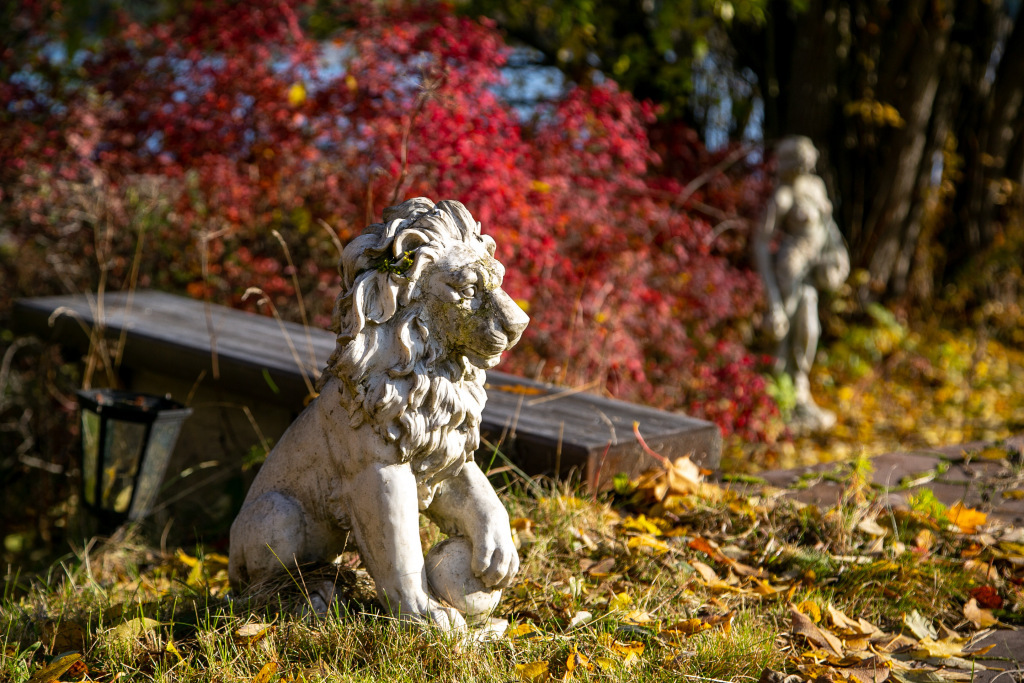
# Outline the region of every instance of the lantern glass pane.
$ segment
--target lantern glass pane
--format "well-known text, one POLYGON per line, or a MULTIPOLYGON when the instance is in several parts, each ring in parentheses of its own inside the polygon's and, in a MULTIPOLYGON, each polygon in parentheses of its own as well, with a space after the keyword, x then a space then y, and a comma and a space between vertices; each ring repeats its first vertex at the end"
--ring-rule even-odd
POLYGON ((96 475, 99 444, 100 416, 94 412, 83 410, 81 414, 83 445, 83 469, 82 474, 84 482, 84 494, 86 504, 96 505, 96 475))
POLYGON ((104 453, 103 482, 101 507, 121 513, 126 512, 131 502, 135 478, 142 452, 146 433, 146 424, 127 422, 116 420, 108 420, 104 453))
POLYGON ((138 489, 130 516, 132 520, 141 518, 154 504, 183 420, 177 419, 163 422, 158 421, 153 425, 146 453, 137 485, 138 489))

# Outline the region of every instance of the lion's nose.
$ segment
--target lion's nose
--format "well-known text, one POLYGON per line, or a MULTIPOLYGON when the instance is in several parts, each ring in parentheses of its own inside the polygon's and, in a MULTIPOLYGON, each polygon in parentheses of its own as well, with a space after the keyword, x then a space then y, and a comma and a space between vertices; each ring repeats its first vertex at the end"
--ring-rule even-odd
POLYGON ((502 328, 508 339, 508 348, 510 348, 518 342, 526 328, 530 320, 528 316, 516 302, 502 290, 499 300, 499 305, 502 312, 502 328))

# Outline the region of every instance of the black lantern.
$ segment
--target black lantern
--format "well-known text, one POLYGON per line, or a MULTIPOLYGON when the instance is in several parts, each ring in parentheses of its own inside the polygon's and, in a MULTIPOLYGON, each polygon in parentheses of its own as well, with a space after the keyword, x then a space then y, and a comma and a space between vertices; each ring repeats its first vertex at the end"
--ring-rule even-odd
POLYGON ((83 499, 86 506, 95 513, 105 530, 112 529, 126 520, 137 521, 145 517, 154 503, 182 424, 193 411, 166 397, 106 389, 90 389, 77 392, 81 409, 83 499))

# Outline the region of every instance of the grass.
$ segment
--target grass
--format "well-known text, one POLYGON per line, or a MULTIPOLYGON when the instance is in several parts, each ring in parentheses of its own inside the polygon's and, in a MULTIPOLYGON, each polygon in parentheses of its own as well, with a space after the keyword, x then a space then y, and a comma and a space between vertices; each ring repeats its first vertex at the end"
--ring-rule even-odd
MULTIPOLYGON (((986 560, 975 538, 919 512, 885 510, 864 499, 855 476, 843 503, 832 511, 774 501, 752 489, 742 494, 722 490, 701 498, 679 491, 657 502, 646 489, 596 498, 564 484, 514 485, 505 493, 524 564, 516 584, 506 592, 498 615, 512 623, 503 638, 478 644, 433 629, 403 626, 377 608, 353 553, 342 557, 343 596, 328 619, 301 617, 304 580, 286 581, 250 602, 229 595, 224 556, 198 549, 160 553, 122 531, 106 544, 88 546, 40 577, 8 576, 0 609, 0 681, 44 683, 49 680, 234 681, 506 681, 510 680, 757 681, 765 669, 802 673, 809 645, 792 627, 792 607, 825 614, 830 606, 894 634, 913 610, 951 628, 963 627, 964 604, 976 587, 990 584, 1008 599, 999 616, 1005 621, 1020 621, 1021 601, 1013 562, 1001 565, 990 555, 987 581, 960 557, 966 553, 986 560), (76 667, 56 678, 45 674, 47 664, 74 662, 67 652, 81 653, 76 667)), ((423 526, 425 542, 437 540, 436 530, 423 526)), ((819 627, 842 632, 823 618, 819 627)))

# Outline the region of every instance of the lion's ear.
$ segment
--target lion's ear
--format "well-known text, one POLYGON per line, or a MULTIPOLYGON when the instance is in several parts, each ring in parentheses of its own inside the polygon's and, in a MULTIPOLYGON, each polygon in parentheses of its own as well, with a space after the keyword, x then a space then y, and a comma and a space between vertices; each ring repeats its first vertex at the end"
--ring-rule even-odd
POLYGON ((354 299, 355 305, 364 319, 377 324, 381 324, 391 319, 397 309, 400 287, 392 279, 389 273, 374 272, 368 274, 357 284, 354 299))

